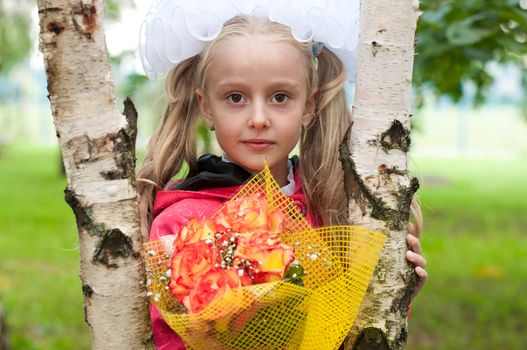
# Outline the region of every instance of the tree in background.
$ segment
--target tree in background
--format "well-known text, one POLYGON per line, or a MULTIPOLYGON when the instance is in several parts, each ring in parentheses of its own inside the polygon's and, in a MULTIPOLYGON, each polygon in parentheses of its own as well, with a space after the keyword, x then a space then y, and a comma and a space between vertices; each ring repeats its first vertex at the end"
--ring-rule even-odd
MULTIPOLYGON (((38 45, 38 32, 31 14, 36 15, 37 5, 35 0, 0 0, 0 107, 0 157, 4 152, 4 147, 23 137, 27 139, 31 129, 36 127, 29 128, 28 118, 31 114, 32 107, 45 99, 45 94, 38 88, 39 76, 34 74, 29 67, 29 58, 38 45)), ((105 4, 108 22, 112 23, 120 19, 121 12, 126 8, 134 6, 134 0, 107 0, 105 4)))
MULTIPOLYGON (((32 44, 29 34, 31 22, 29 16, 27 16, 29 6, 29 1, 20 0, 16 6, 13 2, 9 5, 0 0, 0 76, 6 74, 18 63, 24 60, 31 50, 32 44)), ((7 339, 7 331, 5 315, 3 310, 3 306, 0 299, 0 350, 6 350, 10 349, 7 339)), ((2 155, 4 140, 0 133, 0 156, 2 155)), ((3 120, 0 120, 0 130, 3 125, 3 120)))
MULTIPOLYGON (((489 63, 517 66, 522 72, 524 88, 527 88, 527 14, 527 0, 473 0, 469 1, 457 0, 421 0, 421 9, 423 13, 418 22, 416 54, 414 72, 414 87, 416 87, 418 99, 422 105, 424 91, 430 91, 437 96, 449 96, 455 103, 464 97, 463 83, 472 82, 476 88, 474 102, 479 105, 486 100, 495 79, 488 71, 489 63)), ((524 103, 527 103, 527 95, 524 94, 524 103)))
MULTIPOLYGON (((27 59, 34 45, 34 39, 31 35, 31 11, 35 9, 36 4, 34 0, 21 0, 11 1, 0 0, 0 75, 6 75, 15 67, 27 64, 27 59)), ((105 0, 106 12, 106 16, 109 22, 118 20, 122 9, 126 7, 133 6, 133 0, 105 0)))
MULTIPOLYGON (((0 78, 10 73, 12 69, 22 62, 26 62, 26 57, 29 56, 33 44, 29 34, 31 25, 30 11, 32 0, 21 0, 16 3, 13 1, 7 2, 0 0, 0 78)), ((0 118, 0 156, 2 156, 3 148, 11 139, 9 123, 11 118, 0 118)), ((0 106, 7 98, 20 96, 20 89, 7 89, 0 87, 0 106)))
POLYGON ((0 0, 0 75, 6 74, 15 66, 24 60, 28 56, 33 45, 30 35, 31 19, 29 15, 33 2, 29 0, 23 0, 7 2, 0 0))

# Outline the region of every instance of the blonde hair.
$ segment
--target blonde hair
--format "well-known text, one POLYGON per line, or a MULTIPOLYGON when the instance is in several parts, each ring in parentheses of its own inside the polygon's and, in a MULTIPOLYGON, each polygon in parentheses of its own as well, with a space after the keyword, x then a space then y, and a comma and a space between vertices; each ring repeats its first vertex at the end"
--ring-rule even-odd
POLYGON ((147 236, 152 220, 153 202, 158 189, 162 188, 187 164, 189 171, 195 170, 196 164, 196 126, 200 113, 195 94, 196 88, 204 89, 209 68, 219 44, 233 37, 260 34, 272 37, 278 42, 285 42, 298 49, 304 59, 307 73, 306 79, 308 96, 314 95, 316 99, 315 113, 311 123, 302 132, 300 143, 300 170, 302 186, 309 210, 316 215, 320 224, 337 224, 347 222, 347 202, 343 186, 343 173, 338 157, 338 147, 351 121, 344 92, 345 79, 344 66, 337 56, 327 49, 323 49, 317 57, 319 63, 314 65, 311 44, 298 42, 293 37, 289 27, 270 21, 247 16, 238 16, 226 22, 219 37, 210 43, 201 54, 184 61, 169 73, 165 83, 165 92, 168 106, 148 145, 147 153, 138 175, 139 205, 143 235, 147 236))

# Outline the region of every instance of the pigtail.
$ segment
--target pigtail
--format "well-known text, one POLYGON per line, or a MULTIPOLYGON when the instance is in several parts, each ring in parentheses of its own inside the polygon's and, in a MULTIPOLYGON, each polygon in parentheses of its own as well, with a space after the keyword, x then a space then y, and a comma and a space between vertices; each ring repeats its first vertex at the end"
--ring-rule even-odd
POLYGON ((351 122, 351 115, 348 109, 344 87, 346 79, 342 62, 329 49, 323 49, 317 57, 318 65, 313 79, 317 98, 314 117, 311 123, 303 132, 300 150, 301 162, 300 168, 304 193, 307 199, 309 209, 316 214, 323 225, 343 224, 348 222, 347 201, 343 186, 343 173, 339 158, 339 146, 351 122))
POLYGON ((413 230, 411 230, 418 238, 422 232, 423 228, 423 218, 421 208, 418 200, 416 196, 414 195, 411 202, 410 211, 412 215, 413 219, 413 223, 412 224, 413 230))
POLYGON ((144 237, 148 236, 153 217, 153 204, 157 191, 165 187, 172 177, 179 173, 186 163, 190 172, 196 168, 196 132, 199 108, 195 95, 195 91, 197 87, 197 79, 196 74, 199 57, 195 56, 184 61, 169 73, 165 82, 165 94, 168 105, 162 118, 148 144, 147 151, 142 166, 137 175, 137 190, 139 197, 139 209, 142 233, 144 237))

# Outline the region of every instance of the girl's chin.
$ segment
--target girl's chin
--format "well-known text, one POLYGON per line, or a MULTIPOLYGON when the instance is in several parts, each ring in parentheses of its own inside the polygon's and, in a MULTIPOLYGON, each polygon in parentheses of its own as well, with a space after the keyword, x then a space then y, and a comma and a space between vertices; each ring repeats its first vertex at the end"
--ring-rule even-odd
POLYGON ((240 166, 247 171, 252 174, 258 173, 264 169, 266 164, 267 164, 274 176, 278 175, 273 173, 277 171, 281 173, 283 170, 287 175, 287 158, 283 160, 278 161, 275 159, 270 159, 263 154, 261 155, 254 155, 250 157, 251 160, 243 159, 242 161, 228 157, 226 158, 240 166))
POLYGON ((246 166, 242 164, 240 166, 253 175, 261 171, 265 168, 265 164, 263 162, 261 166, 260 166, 252 164, 246 166))
MULTIPOLYGON (((287 163, 286 161, 283 166, 283 167, 276 164, 268 163, 269 169, 275 180, 280 186, 283 186, 287 184, 287 176, 288 172, 287 163)), ((246 170, 253 175, 261 171, 266 167, 263 163, 261 166, 253 166, 250 168, 245 168, 245 171, 246 170)))
POLYGON ((259 172, 265 168, 266 161, 266 157, 264 155, 260 156, 252 156, 250 161, 245 160, 240 162, 234 161, 237 164, 252 174, 259 172))

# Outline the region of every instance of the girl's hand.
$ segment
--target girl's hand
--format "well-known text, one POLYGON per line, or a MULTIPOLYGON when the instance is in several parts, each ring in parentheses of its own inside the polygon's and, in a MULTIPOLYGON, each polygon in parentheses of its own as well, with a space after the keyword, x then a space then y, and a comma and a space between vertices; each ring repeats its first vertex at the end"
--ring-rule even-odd
POLYGON ((421 254, 421 248, 419 238, 421 232, 420 232, 419 228, 409 223, 409 233, 407 236, 407 242, 410 248, 410 250, 406 252, 406 257, 409 263, 415 267, 415 271, 418 277, 418 280, 415 288, 411 296, 412 301, 424 285, 427 279, 428 275, 425 269, 427 263, 425 259, 421 254))

